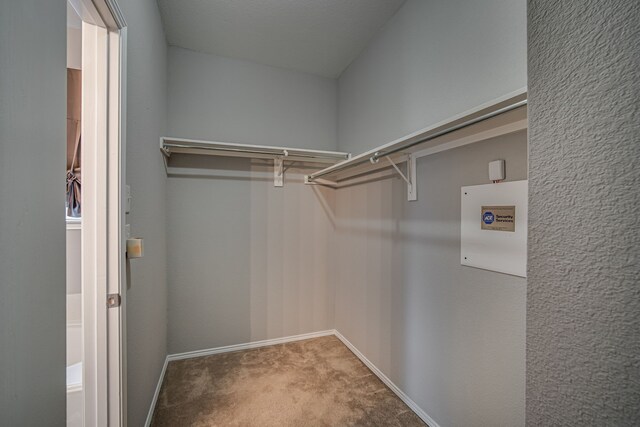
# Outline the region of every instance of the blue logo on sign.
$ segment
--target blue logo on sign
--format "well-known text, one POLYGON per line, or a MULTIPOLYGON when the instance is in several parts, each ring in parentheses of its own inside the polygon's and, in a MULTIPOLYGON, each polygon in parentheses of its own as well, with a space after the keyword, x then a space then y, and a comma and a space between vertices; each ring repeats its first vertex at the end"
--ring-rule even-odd
POLYGON ((495 220, 494 215, 492 212, 488 211, 484 213, 483 218, 483 222, 488 225, 492 224, 494 221, 495 220))

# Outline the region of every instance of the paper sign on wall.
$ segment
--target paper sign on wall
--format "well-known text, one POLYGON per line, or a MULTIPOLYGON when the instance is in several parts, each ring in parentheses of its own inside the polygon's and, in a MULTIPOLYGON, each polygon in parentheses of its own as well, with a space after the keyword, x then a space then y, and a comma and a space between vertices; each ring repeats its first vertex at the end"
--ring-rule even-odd
POLYGON ((481 230, 488 230, 508 232, 515 232, 516 206, 481 206, 481 230))

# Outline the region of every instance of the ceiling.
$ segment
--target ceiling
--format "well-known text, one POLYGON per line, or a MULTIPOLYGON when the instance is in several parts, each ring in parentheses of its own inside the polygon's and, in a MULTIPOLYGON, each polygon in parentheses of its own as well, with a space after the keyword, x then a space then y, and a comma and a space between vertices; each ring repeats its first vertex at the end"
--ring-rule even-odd
POLYGON ((366 46, 375 33, 392 17, 406 0, 158 0, 165 31, 169 45, 230 57, 242 59, 273 66, 296 70, 333 78, 337 77, 366 46))

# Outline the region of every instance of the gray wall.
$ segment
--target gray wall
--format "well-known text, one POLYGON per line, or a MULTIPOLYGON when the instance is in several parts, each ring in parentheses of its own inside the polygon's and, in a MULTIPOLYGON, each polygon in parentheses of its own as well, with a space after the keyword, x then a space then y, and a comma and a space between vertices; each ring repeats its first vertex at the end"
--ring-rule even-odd
POLYGON ((156 2, 152 0, 119 0, 128 24, 127 89, 127 182, 131 185, 133 198, 131 214, 127 215, 127 222, 131 224, 132 235, 145 237, 145 258, 130 262, 130 288, 127 292, 127 361, 128 383, 127 393, 128 419, 130 427, 143 425, 166 356, 167 312, 166 244, 166 177, 162 160, 158 147, 159 137, 165 133, 166 112, 166 43, 156 2))
POLYGON ((640 4, 637 0, 593 1, 582 2, 529 1, 529 121, 530 125, 529 246, 529 279, 527 299, 527 425, 637 425, 640 418, 640 264, 640 226, 638 214, 640 203, 640 111, 638 104, 640 97, 640 4))
POLYGON ((176 167, 189 166, 190 171, 198 170, 201 176, 186 176, 170 177, 168 186, 169 292, 169 353, 176 353, 319 331, 333 328, 333 290, 328 261, 333 245, 333 225, 325 210, 332 205, 334 196, 331 190, 303 185, 301 171, 292 168, 286 172, 284 188, 273 187, 273 166, 237 159, 176 156, 171 163, 176 167))
POLYGON ((365 50, 339 78, 339 147, 343 150, 358 153, 388 142, 526 86, 526 0, 450 0, 408 0, 404 5, 376 36, 365 50))
POLYGON ((487 162, 500 158, 506 160, 508 181, 527 178, 527 150, 526 133, 520 132, 418 159, 418 202, 406 202, 406 186, 398 177, 337 190, 335 265, 337 269, 335 327, 441 426, 524 426, 525 404, 525 313, 526 279, 467 267, 460 265, 460 186, 488 183, 487 162))
POLYGON ((171 47, 169 51, 168 128, 170 136, 218 141, 332 150, 337 149, 337 84, 335 80, 253 63, 171 47))
MULTIPOLYGON (((420 159, 418 164, 419 202, 406 203, 406 189, 399 180, 376 182, 340 190, 336 196, 338 245, 336 293, 336 328, 350 339, 361 351, 442 426, 501 425, 523 425, 525 413, 525 279, 459 266, 459 186, 488 182, 487 161, 506 157, 509 180, 526 179, 526 136, 521 133, 420 159)), ((467 0, 442 1, 408 0, 339 79, 338 144, 343 151, 361 152, 390 141, 526 86, 526 1, 497 0, 478 2, 467 0)))
MULTIPOLYGON (((169 353, 175 353, 328 329, 333 327, 333 297, 328 262, 332 225, 321 204, 331 204, 332 192, 302 185, 302 171, 292 168, 287 171, 284 188, 273 188, 273 166, 226 158, 174 156, 170 166, 186 168, 200 176, 172 176, 167 187, 169 295, 169 353)), ((169 135, 218 141, 291 146, 336 150, 337 106, 336 81, 307 74, 175 48, 169 48, 169 135)))
POLYGON ((66 118, 66 10, 64 2, 23 1, 0 1, 0 272, 0 412, 0 424, 7 426, 47 425, 64 426, 66 422, 65 341, 65 228, 64 205, 66 118))

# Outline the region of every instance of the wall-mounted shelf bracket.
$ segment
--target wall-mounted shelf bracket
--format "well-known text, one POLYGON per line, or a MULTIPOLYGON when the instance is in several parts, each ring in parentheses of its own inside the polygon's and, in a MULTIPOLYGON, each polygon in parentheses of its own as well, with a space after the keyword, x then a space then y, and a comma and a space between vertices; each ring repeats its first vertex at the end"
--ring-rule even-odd
POLYGON ((275 158, 274 161, 274 186, 277 187, 283 187, 284 181, 284 159, 282 158, 275 158))
POLYGON ((416 157, 410 153, 407 158, 407 174, 409 178, 410 183, 412 183, 408 186, 407 199, 409 201, 417 201, 417 178, 416 157))
MULTIPOLYGON (((406 161, 407 167, 407 176, 403 173, 392 159, 388 156, 384 156, 385 158, 391 165, 399 175, 407 184, 407 201, 417 201, 416 165, 416 161, 415 157, 409 154, 406 161)), ((372 156, 370 160, 373 164, 378 162, 377 152, 376 155, 372 156)))
POLYGON ((284 160, 285 162, 285 158, 289 156, 288 150, 284 150, 283 157, 274 158, 274 187, 283 187, 284 181, 284 173, 297 162, 292 160, 285 168, 284 160))

